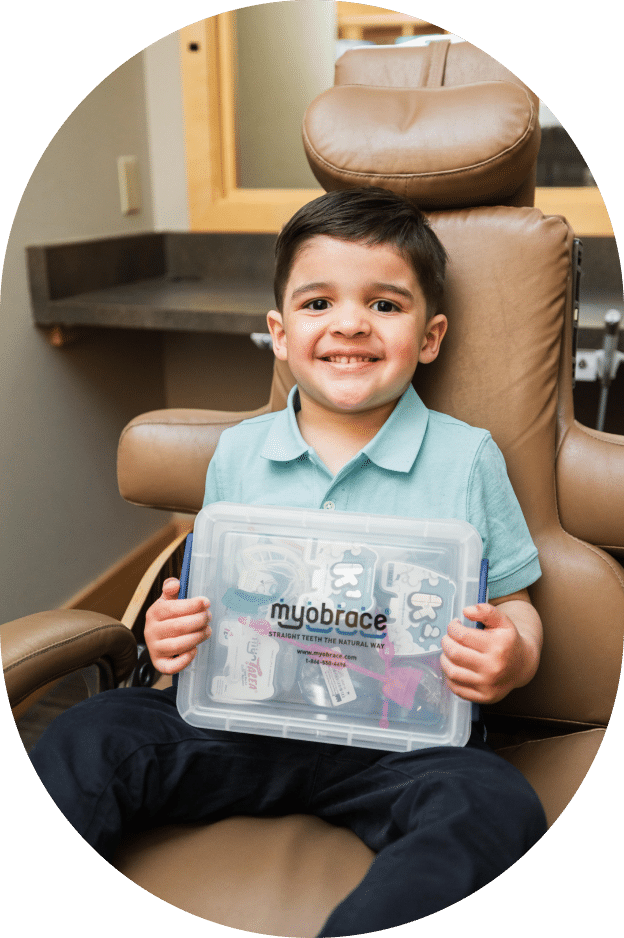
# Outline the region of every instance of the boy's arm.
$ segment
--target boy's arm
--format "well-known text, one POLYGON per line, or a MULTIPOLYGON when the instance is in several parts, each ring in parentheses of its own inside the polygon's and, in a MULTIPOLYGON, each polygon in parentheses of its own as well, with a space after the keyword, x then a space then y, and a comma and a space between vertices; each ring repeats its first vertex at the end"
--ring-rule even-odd
POLYGON ((466 619, 484 624, 484 630, 466 627, 457 619, 451 622, 442 643, 441 665, 451 690, 462 698, 479 703, 494 703, 502 699, 513 689, 529 682, 536 672, 539 663, 542 645, 542 627, 540 617, 531 603, 527 589, 514 594, 464 609, 463 613, 466 619))
POLYGON ((177 599, 180 583, 176 578, 169 578, 164 582, 162 596, 147 610, 144 633, 145 640, 153 665, 159 673, 171 675, 178 673, 192 661, 197 652, 197 646, 211 635, 209 624, 211 617, 209 600, 203 597, 196 597, 188 599, 177 599))

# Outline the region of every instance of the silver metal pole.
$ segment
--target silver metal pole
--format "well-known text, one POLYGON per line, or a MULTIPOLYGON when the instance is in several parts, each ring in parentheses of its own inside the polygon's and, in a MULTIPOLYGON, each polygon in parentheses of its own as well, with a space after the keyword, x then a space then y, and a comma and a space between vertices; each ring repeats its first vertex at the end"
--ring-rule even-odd
POLYGON ((615 309, 611 309, 605 316, 605 331, 603 339, 601 371, 600 381, 601 385, 596 429, 602 431, 604 427, 609 389, 612 378, 612 373, 617 351, 618 336, 621 320, 621 313, 615 309))

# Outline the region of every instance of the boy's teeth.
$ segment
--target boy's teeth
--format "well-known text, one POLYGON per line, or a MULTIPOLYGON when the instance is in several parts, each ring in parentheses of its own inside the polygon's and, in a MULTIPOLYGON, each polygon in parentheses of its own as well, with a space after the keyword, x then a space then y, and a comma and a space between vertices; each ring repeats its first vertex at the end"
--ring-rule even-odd
POLYGON ((360 362, 368 362, 373 360, 372 358, 363 356, 330 356, 328 360, 334 363, 339 363, 348 364, 360 362))

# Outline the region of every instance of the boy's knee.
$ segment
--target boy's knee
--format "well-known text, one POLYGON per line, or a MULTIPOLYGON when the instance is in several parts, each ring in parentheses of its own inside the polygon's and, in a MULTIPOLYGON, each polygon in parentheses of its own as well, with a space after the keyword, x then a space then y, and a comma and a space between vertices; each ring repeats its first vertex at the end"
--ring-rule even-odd
POLYGON ((140 738, 144 730, 140 707, 132 706, 132 697, 125 694, 126 688, 103 692, 78 703, 57 716, 49 725, 35 744, 30 754, 31 761, 38 771, 40 766, 46 773, 50 771, 49 766, 65 762, 73 764, 78 772, 81 765, 106 761, 123 750, 133 739, 140 738))
POLYGON ((524 841, 525 849, 529 849, 547 831, 547 822, 543 806, 536 792, 524 775, 517 768, 492 751, 481 767, 479 779, 480 783, 480 807, 484 817, 490 816, 502 825, 508 824, 510 829, 516 829, 524 841))
POLYGON ((94 704, 97 698, 93 697, 77 704, 57 716, 47 727, 32 749, 30 755, 31 761, 41 776, 42 772, 47 776, 55 765, 58 767, 63 761, 74 761, 78 763, 89 759, 96 745, 99 727, 102 725, 98 715, 100 707, 94 704))
POLYGON ((519 770, 492 751, 470 748, 455 751, 443 750, 431 753, 430 758, 423 759, 419 770, 419 760, 415 760, 409 773, 412 777, 411 783, 404 786, 395 803, 393 812, 400 825, 409 827, 411 823, 422 824, 424 817, 434 822, 441 818, 474 827, 493 825, 508 830, 513 839, 519 839, 528 848, 541 837, 547 828, 544 810, 536 792, 519 770))

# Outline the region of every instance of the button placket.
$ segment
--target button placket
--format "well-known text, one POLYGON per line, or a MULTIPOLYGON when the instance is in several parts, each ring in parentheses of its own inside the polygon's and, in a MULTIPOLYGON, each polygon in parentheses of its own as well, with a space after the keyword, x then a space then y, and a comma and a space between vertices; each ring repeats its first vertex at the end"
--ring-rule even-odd
POLYGON ((328 490, 322 505, 322 509, 332 510, 336 509, 336 502, 340 500, 341 510, 347 510, 349 488, 354 482, 353 478, 350 478, 354 473, 369 462, 368 458, 361 453, 359 457, 354 459, 337 474, 328 490), (335 493, 333 498, 329 497, 330 493, 335 493))

